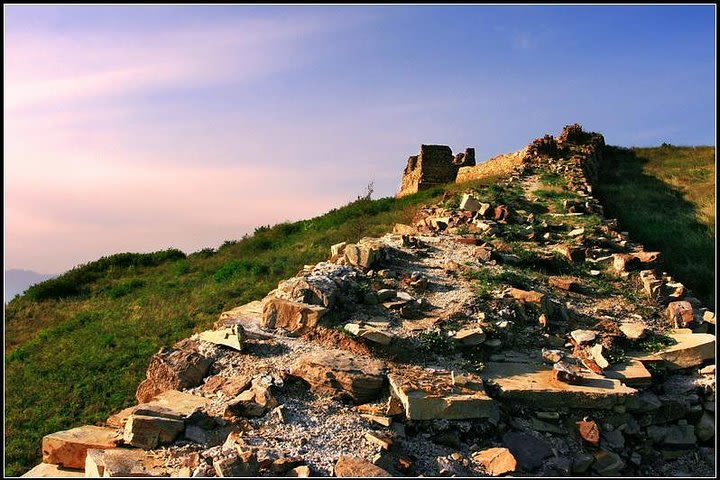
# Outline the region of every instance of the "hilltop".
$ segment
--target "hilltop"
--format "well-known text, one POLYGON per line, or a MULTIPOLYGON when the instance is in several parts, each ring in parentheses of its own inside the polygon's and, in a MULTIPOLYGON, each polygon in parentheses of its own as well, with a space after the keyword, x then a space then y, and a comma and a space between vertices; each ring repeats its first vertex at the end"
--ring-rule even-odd
MULTIPOLYGON (((690 459, 691 448, 707 454, 714 408, 714 375, 706 364, 714 364, 714 316, 686 286, 661 273, 667 255, 646 250, 603 214, 605 205, 592 196, 596 186, 602 193, 604 162, 616 152, 605 147, 602 137, 571 125, 558 138, 542 137, 520 151, 474 166, 474 150, 452 157, 450 150, 426 148, 408 160, 401 198, 358 201, 314 219, 258 229, 253 236, 189 255, 173 250, 151 254, 118 254, 81 267, 35 287, 8 305, 6 357, 7 379, 7 473, 21 473, 34 463, 43 434, 100 421, 108 448, 123 442, 139 448, 112 450, 133 460, 139 471, 181 474, 304 473, 307 467, 315 474, 494 474, 516 470, 544 474, 704 474, 713 471, 705 457, 690 459), (162 423, 170 449, 141 438, 162 423), (439 177, 423 183, 424 168, 440 164, 439 177), (543 390, 528 389, 527 377, 541 383, 543 390), (156 453, 152 462, 144 453, 148 448, 156 453), (533 446, 527 456, 518 446, 533 446)), ((94 468, 113 464, 109 451, 88 454, 94 468)), ((62 463, 62 453, 46 453, 46 462, 62 463)), ((60 434, 46 444, 65 442, 60 434)))

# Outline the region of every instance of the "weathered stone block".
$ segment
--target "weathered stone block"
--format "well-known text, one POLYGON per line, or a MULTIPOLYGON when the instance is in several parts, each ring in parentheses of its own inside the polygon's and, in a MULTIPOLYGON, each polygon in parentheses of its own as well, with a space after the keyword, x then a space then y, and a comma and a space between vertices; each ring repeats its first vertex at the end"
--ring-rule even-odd
POLYGON ((306 331, 317 325, 319 321, 328 310, 324 307, 286 300, 275 297, 269 297, 265 302, 261 324, 262 328, 269 329, 283 328, 291 333, 296 334, 304 333, 306 331))
POLYGON ((183 390, 200 385, 212 362, 211 360, 194 351, 178 350, 164 348, 152 357, 147 372, 147 378, 140 383, 136 392, 136 398, 139 403, 147 402, 157 395, 168 390, 183 390))
POLYGON ((120 438, 115 429, 111 428, 92 426, 83 426, 68 430, 53 433, 43 437, 42 444, 43 462, 57 465, 68 468, 84 468, 87 450, 92 448, 107 449, 115 448, 120 443, 120 438))

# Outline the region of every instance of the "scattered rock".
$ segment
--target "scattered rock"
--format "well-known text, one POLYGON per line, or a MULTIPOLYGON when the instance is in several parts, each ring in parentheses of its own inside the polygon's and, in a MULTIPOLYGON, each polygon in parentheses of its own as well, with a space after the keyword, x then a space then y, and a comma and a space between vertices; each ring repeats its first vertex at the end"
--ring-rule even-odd
POLYGON ((625 463, 618 454, 601 449, 597 452, 594 455, 595 460, 592 466, 593 471, 602 476, 617 476, 624 467, 625 469, 625 463))
POLYGON ((527 472, 533 471, 540 467, 545 459, 553 455, 552 450, 548 443, 529 434, 517 432, 509 432, 502 435, 502 440, 516 460, 521 469, 527 472))
POLYGON ((596 332, 589 330, 573 330, 570 334, 574 341, 581 345, 583 344, 590 343, 594 341, 596 337, 596 332))
POLYGON ((338 477, 390 477, 391 475, 385 470, 375 465, 370 462, 360 458, 342 455, 344 456, 340 456, 334 467, 334 474, 338 477))
POLYGON ((621 321, 618 327, 625 337, 630 340, 638 340, 644 337, 647 332, 647 328, 643 322, 639 321, 621 321))
POLYGON ((598 446, 600 442, 600 431, 595 421, 590 420, 586 421, 585 420, 577 422, 577 424, 579 433, 582 439, 592 446, 598 446))
POLYGON ((715 426, 714 417, 705 411, 702 415, 699 421, 695 425, 695 433, 698 439, 703 442, 711 440, 715 435, 715 426))
POLYGON ((673 301, 675 302, 670 302, 666 310, 666 314, 676 328, 686 328, 693 324, 695 316, 692 305, 687 301, 673 301))
POLYGON ((473 454, 472 460, 481 465, 486 473, 493 476, 503 475, 507 473, 511 473, 515 471, 517 467, 517 461, 508 448, 496 447, 498 448, 490 448, 473 454))

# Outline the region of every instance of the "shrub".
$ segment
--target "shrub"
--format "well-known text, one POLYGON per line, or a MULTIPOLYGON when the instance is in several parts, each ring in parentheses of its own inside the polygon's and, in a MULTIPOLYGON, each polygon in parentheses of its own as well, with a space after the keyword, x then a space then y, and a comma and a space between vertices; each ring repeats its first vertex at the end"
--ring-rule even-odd
POLYGON ((105 290, 107 295, 111 298, 116 299, 126 295, 136 290, 145 286, 145 281, 136 278, 133 279, 122 281, 110 287, 105 290))

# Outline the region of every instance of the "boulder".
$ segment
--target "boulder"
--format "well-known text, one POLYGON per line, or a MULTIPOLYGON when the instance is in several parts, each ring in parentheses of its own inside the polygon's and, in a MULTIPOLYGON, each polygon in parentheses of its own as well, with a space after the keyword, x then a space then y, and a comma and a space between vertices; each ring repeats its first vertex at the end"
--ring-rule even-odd
POLYGON ((473 454, 472 458, 473 462, 480 464, 486 473, 492 476, 498 476, 514 472, 517 467, 517 461, 508 448, 496 447, 498 448, 490 448, 473 454))
POLYGON ((267 329, 274 329, 281 328, 293 334, 300 334, 305 332, 317 325, 319 321, 328 310, 324 307, 282 299, 270 295, 264 302, 263 313, 261 324, 262 328, 267 329))
POLYGON ((410 367, 405 369, 392 372, 388 377, 393 395, 399 399, 405 410, 406 418, 413 420, 448 419, 463 419, 484 418, 497 419, 499 415, 497 403, 486 394, 481 379, 473 375, 457 375, 452 372, 433 371, 416 367, 410 367))
POLYGON ((581 289, 581 285, 574 278, 568 277, 549 277, 549 285, 559 289, 575 292, 579 292, 581 289))
POLYGON ((610 366, 608 361, 604 355, 604 348, 602 344, 599 343, 594 345, 594 346, 590 348, 590 354, 595 363, 602 369, 604 370, 610 366))
POLYGON ((366 269, 372 269, 381 257, 380 253, 381 249, 379 245, 374 243, 361 241, 360 243, 346 245, 344 252, 345 258, 349 264, 366 269))
POLYGON ((92 448, 101 449, 109 449, 114 448, 120 443, 121 439, 114 428, 110 428, 94 426, 83 426, 68 430, 56 432, 43 437, 42 446, 43 462, 53 464, 67 468, 83 469, 85 464, 86 451, 92 448))
POLYGON ((701 417, 695 425, 695 433, 698 439, 703 442, 711 440, 715 435, 715 426, 714 417, 710 414, 708 412, 704 412, 701 417))
POLYGON ((585 260, 586 256, 585 250, 581 247, 565 244, 561 244, 563 245, 558 245, 555 249, 566 258, 569 262, 581 262, 585 260))
POLYGON ((385 382, 384 363, 374 359, 361 357, 342 350, 329 350, 305 355, 297 360, 290 370, 291 374, 301 378, 310 384, 311 389, 317 393, 327 395, 348 397, 357 403, 366 403, 376 398, 379 394, 385 382))
POLYGON ((149 414, 152 416, 164 416, 168 418, 184 419, 188 417, 193 413, 209 403, 208 399, 185 392, 181 392, 176 390, 168 390, 157 395, 148 402, 127 408, 117 413, 110 416, 106 422, 107 426, 118 427, 122 427, 130 416, 135 413, 142 414, 149 414))
POLYGON ((139 404, 147 402, 157 395, 168 390, 182 390, 195 387, 201 384, 208 371, 212 361, 197 352, 185 350, 178 350, 163 348, 151 358, 147 373, 147 378, 140 383, 136 392, 136 398, 139 404))
POLYGON ((357 457, 347 456, 344 455, 339 457, 334 467, 334 475, 337 477, 388 477, 392 476, 385 470, 366 460, 357 457))

